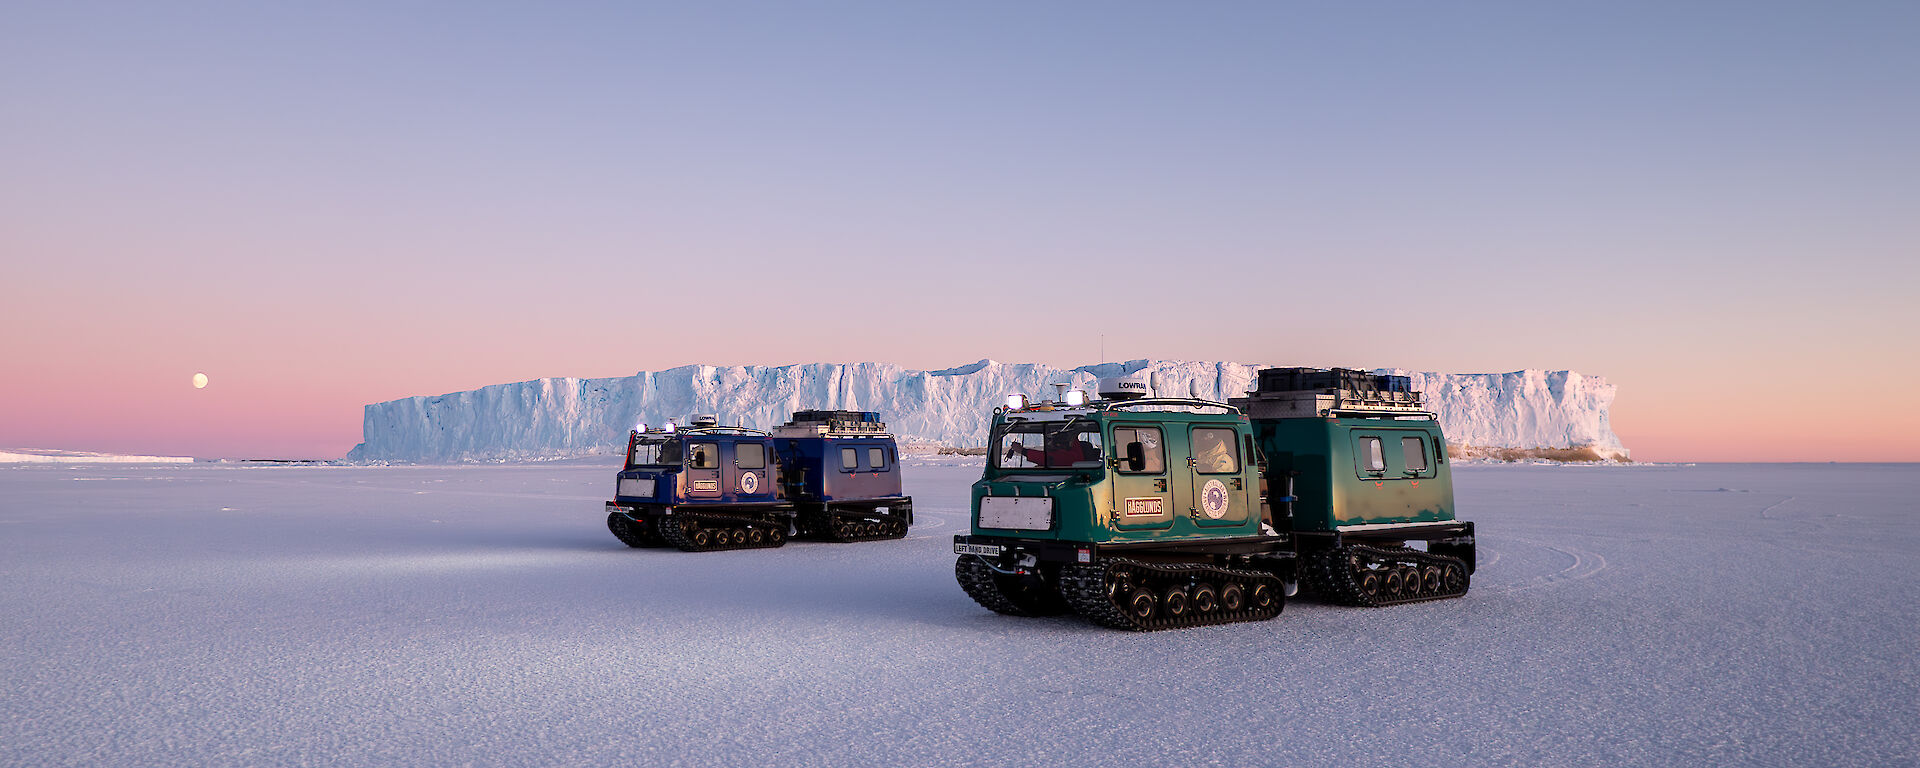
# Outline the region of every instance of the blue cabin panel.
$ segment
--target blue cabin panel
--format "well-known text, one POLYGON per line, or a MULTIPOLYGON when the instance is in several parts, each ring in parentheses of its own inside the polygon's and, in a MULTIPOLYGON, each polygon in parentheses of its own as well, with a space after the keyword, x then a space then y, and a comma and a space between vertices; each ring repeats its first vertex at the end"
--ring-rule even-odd
POLYGON ((902 497, 902 486, 896 442, 874 411, 797 411, 788 423, 774 430, 774 439, 782 464, 790 499, 803 502, 861 501, 902 497))
POLYGON ((778 469, 771 439, 759 434, 713 434, 692 430, 683 432, 635 434, 630 441, 627 468, 618 474, 616 502, 671 506, 707 504, 753 504, 777 502, 779 495, 778 469))

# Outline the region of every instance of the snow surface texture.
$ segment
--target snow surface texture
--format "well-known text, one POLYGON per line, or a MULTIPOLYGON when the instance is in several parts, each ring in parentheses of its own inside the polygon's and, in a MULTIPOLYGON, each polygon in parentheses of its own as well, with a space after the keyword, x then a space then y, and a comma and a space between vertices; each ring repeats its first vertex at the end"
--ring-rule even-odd
POLYGON ((191 457, 124 455, 90 452, 42 449, 16 449, 12 450, 0 450, 0 463, 46 463, 69 464, 132 463, 145 464, 168 463, 191 463, 195 460, 191 457))
POLYGON ((980 609, 953 583, 950 535, 967 529, 967 491, 979 465, 908 465, 919 523, 907 540, 700 554, 627 549, 606 533, 601 505, 616 471, 605 460, 442 467, 18 466, 0 470, 0 765, 17 766, 891 766, 1909 766, 1920 764, 1920 621, 1914 465, 1460 466, 1459 505, 1478 525, 1482 565, 1466 598, 1373 610, 1294 601, 1273 621, 1132 635, 1069 618, 1015 619, 980 609))
MULTIPOLYGON (((1006 364, 985 360, 968 366, 940 371, 920 371, 879 363, 736 367, 688 366, 616 379, 547 378, 431 397, 414 397, 365 406, 362 442, 347 455, 349 461, 424 462, 511 460, 592 455, 623 451, 628 431, 641 422, 657 425, 692 414, 715 413, 725 422, 764 429, 785 422, 793 410, 814 409, 876 410, 902 440, 962 447, 985 445, 990 411, 1012 392, 1051 399, 1056 381, 1091 390, 1098 378, 1150 371, 1162 395, 1224 400, 1252 390, 1260 365, 1224 362, 1135 361, 1062 369, 1036 364, 1006 364)), ((1412 376, 1455 446, 1526 449, 1588 448, 1600 458, 1627 458, 1628 452, 1611 430, 1608 412, 1616 390, 1603 379, 1568 371, 1528 370, 1502 374, 1448 374, 1395 371, 1412 376)))

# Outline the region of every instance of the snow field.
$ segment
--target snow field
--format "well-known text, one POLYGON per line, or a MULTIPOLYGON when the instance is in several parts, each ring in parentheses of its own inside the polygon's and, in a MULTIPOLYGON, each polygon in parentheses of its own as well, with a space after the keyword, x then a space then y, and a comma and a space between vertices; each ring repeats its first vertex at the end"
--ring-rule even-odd
POLYGON ((1920 623, 1913 605, 1916 465, 1461 466, 1456 474, 1463 516, 1479 523, 1483 563, 1467 598, 1368 611, 1293 601, 1275 621, 1146 634, 1114 633, 1077 620, 1000 618, 971 603, 953 582, 949 535, 966 530, 966 488, 980 470, 966 461, 927 461, 906 468, 920 521, 908 540, 699 554, 624 548, 604 530, 602 508, 614 471, 604 460, 457 467, 27 466, 0 469, 0 686, 0 765, 1044 765, 1914 765, 1920 758, 1920 623))

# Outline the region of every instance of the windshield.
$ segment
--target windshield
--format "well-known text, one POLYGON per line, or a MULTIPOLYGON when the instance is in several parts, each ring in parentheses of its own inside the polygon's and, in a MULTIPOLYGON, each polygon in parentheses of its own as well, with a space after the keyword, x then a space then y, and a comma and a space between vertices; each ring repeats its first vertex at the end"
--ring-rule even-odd
POLYGON ((647 438, 643 437, 633 440, 628 461, 629 466, 646 465, 677 465, 680 461, 680 445, 677 439, 667 437, 647 438))
POLYGON ((1001 468, 1081 468, 1102 466, 1103 442, 1098 425, 1084 418, 1060 422, 1018 422, 1001 425, 993 438, 995 465, 1001 468))

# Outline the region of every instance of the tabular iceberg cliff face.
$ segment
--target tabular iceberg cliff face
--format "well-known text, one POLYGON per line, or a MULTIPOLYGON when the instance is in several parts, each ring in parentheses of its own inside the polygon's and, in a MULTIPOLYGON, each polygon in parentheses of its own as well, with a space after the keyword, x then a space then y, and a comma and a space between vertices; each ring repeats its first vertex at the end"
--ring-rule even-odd
MULTIPOLYGON (((350 461, 448 462, 578 456, 623 452, 628 431, 637 423, 659 424, 693 414, 716 413, 723 423, 769 429, 800 409, 876 410, 902 440, 957 446, 985 445, 989 412, 1010 392, 1050 397, 1057 381, 1091 390, 1097 378, 1151 371, 1161 395, 1223 400, 1245 394, 1264 365, 1223 362, 1132 361, 1070 368, 985 361, 942 371, 919 371, 883 363, 809 364, 774 367, 687 366, 615 379, 547 378, 431 397, 415 397, 368 405, 364 413, 363 441, 345 457, 350 461)), ((1528 370, 1502 374, 1450 374, 1407 372, 1440 419, 1451 444, 1470 453, 1571 451, 1565 455, 1626 459, 1627 451, 1610 429, 1608 411, 1616 389, 1602 379, 1573 372, 1528 370)))

